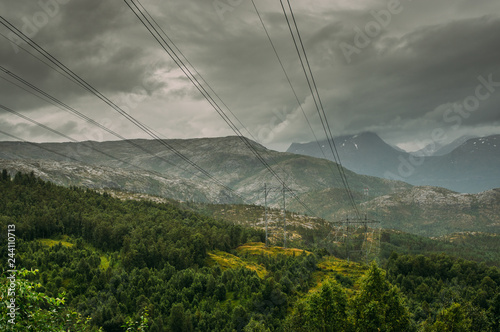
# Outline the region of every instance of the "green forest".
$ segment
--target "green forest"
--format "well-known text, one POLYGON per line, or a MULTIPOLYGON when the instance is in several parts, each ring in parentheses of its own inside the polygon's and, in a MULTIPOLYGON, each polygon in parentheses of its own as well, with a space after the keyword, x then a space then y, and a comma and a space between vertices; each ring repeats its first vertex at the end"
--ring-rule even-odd
POLYGON ((299 249, 264 248, 265 234, 260 230, 221 220, 183 208, 177 204, 161 204, 148 201, 122 200, 87 189, 62 187, 40 180, 33 174, 16 174, 13 178, 4 170, 0 177, 0 246, 2 265, 0 331, 271 331, 500 331, 500 273, 497 256, 491 255, 481 262, 480 255, 483 251, 453 250, 466 244, 435 246, 428 240, 399 233, 386 233, 379 259, 370 263, 347 261, 314 243, 314 236, 299 249), (15 296, 9 295, 11 285, 12 273, 16 279, 15 296), (9 315, 12 297, 16 306, 15 319, 9 315), (9 272, 9 260, 14 258, 16 272, 9 272), (15 239, 14 251, 10 243, 13 235, 15 239))

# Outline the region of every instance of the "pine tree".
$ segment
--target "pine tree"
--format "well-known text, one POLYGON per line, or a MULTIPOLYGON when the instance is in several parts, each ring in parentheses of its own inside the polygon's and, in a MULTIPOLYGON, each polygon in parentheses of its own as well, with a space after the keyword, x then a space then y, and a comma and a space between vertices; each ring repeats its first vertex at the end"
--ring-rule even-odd
POLYGON ((372 263, 371 267, 360 281, 359 286, 359 292, 351 299, 350 304, 353 314, 353 322, 355 327, 355 331, 363 332, 378 331, 412 331, 411 317, 409 310, 404 302, 400 291, 396 286, 392 286, 387 280, 385 276, 385 272, 376 265, 376 263, 372 263))

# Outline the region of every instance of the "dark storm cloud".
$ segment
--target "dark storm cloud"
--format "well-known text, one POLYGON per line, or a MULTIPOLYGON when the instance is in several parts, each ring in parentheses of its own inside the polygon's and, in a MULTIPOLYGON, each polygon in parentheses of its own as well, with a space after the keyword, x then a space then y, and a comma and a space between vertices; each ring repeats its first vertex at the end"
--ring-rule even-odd
MULTIPOLYGON (((499 60, 500 52, 500 37, 496 32, 500 27, 499 17, 489 16, 478 17, 456 20, 419 28, 400 36, 391 36, 390 31, 384 31, 356 56, 351 63, 347 62, 339 45, 342 42, 352 42, 354 33, 350 26, 341 21, 331 23, 316 32, 310 40, 312 48, 324 56, 317 61, 324 67, 333 67, 338 79, 323 78, 321 86, 326 87, 330 83, 332 91, 339 90, 341 94, 324 94, 329 115, 339 125, 335 128, 348 134, 369 129, 377 131, 381 134, 396 133, 400 138, 404 133, 414 135, 418 134, 429 135, 421 124, 427 124, 429 131, 438 126, 450 127, 451 123, 446 122, 443 116, 444 108, 436 113, 436 109, 447 103, 463 102, 468 96, 473 95, 479 82, 478 77, 488 78, 490 74, 496 82, 500 82, 499 60)), ((480 107, 475 113, 463 118, 462 126, 488 125, 499 122, 498 109, 500 102, 500 90, 492 93, 486 101, 482 101, 480 107)))
MULTIPOLYGON (((500 19, 491 17, 481 17, 479 18, 457 21, 442 25, 423 28, 399 38, 380 40, 377 54, 372 50, 367 50, 369 66, 365 63, 358 66, 364 70, 353 78, 362 80, 362 72, 367 76, 362 83, 353 83, 354 94, 344 105, 349 109, 354 109, 365 118, 352 130, 358 130, 372 123, 384 123, 396 116, 406 119, 421 118, 442 104, 460 101, 474 93, 480 76, 486 78, 491 74, 495 81, 500 81, 500 71, 498 65, 500 54, 500 36, 496 33, 500 28, 500 19), (362 101, 354 101, 356 96, 362 101)), ((480 118, 488 121, 497 114, 500 91, 488 101, 477 115, 468 118, 474 124, 480 123, 480 118)))
MULTIPOLYGON (((163 62, 152 57, 141 44, 141 37, 129 29, 134 19, 120 1, 85 1, 71 0, 63 5, 54 0, 47 1, 31 2, 29 6, 22 1, 9 3, 9 12, 6 18, 47 50, 64 64, 104 93, 130 92, 137 87, 143 87, 146 92, 150 94, 164 85, 150 81, 151 72, 163 62), (45 24, 36 23, 37 14, 46 12, 48 19, 45 24), (52 18, 44 8, 51 8, 52 18)), ((70 96, 76 98, 86 94, 82 89, 64 78, 53 70, 11 43, 10 47, 3 39, 0 56, 4 66, 38 86, 46 88, 51 93, 61 96, 70 96)), ((26 92, 10 88, 9 95, 15 99, 17 95, 26 96, 26 92)), ((39 58, 43 58, 24 43, 18 45, 27 49, 39 58)), ((2 33, 11 36, 13 35, 3 28, 2 33)), ((33 101, 32 107, 36 108, 37 101, 33 101)))

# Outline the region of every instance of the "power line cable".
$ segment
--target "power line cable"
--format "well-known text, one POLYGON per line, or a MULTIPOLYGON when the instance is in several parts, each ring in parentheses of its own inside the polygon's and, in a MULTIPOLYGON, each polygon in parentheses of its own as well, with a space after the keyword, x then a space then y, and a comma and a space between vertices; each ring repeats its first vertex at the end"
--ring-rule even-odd
MULTIPOLYGON (((66 73, 61 71, 61 70, 56 67, 53 66, 49 63, 45 61, 41 58, 21 45, 17 45, 17 48, 18 47, 31 56, 37 60, 53 70, 59 74, 63 77, 74 83, 78 85, 80 85, 80 83, 66 73)), ((13 41, 2 33, 0 31, 0 36, 12 43, 16 43, 13 41)), ((158 135, 164 137, 162 134, 155 130, 149 127, 144 124, 148 129, 154 132, 158 135)), ((179 147, 186 148, 181 143, 177 142, 176 141, 176 145, 181 146, 179 147)), ((190 173, 192 172, 190 172, 186 170, 186 172, 190 173)), ((178 167, 180 166, 175 166, 178 167)))
POLYGON ((274 43, 272 40, 259 11, 254 1, 255 0, 251 0, 256 13, 266 34, 267 37, 280 65, 282 70, 289 85, 294 95, 298 105, 300 108, 312 133, 319 145, 318 139, 307 116, 305 111, 300 101, 295 89, 292 84, 290 78, 278 53, 274 43))
POLYGON ((64 103, 27 81, 0 65, 0 71, 4 72, 18 81, 29 87, 40 94, 40 96, 22 86, 1 76, 0 78, 40 99, 50 103, 60 109, 76 116, 93 125, 98 127, 129 144, 169 164, 195 176, 200 176, 180 166, 173 163, 172 162, 157 155, 153 152, 136 143, 132 140, 126 138, 112 130, 97 122, 91 118, 64 103), (41 98, 41 95, 48 99, 41 98))
MULTIPOLYGON (((147 17, 154 23, 154 25, 149 21, 148 23, 153 27, 156 26, 159 30, 155 30, 161 38, 163 35, 173 47, 182 57, 184 61, 176 54, 174 50, 169 47, 172 51, 181 64, 186 68, 189 73, 193 78, 197 77, 190 71, 188 66, 183 62, 185 61, 193 70, 200 79, 208 88, 221 103, 229 112, 256 143, 258 141, 240 120, 224 101, 217 93, 196 68, 178 47, 156 20, 142 4, 139 0, 135 1, 138 3, 142 10, 142 12, 146 13, 147 17), (157 31, 161 31, 162 35, 157 31)), ((263 150, 268 156, 281 171, 282 171, 285 176, 287 173, 278 163, 268 150, 263 150)), ((239 136, 243 136, 236 126, 233 127, 238 130, 237 135, 239 136)), ((294 197, 296 196, 292 189, 288 188, 294 197)), ((195 79, 196 82, 202 87, 203 87, 199 81, 195 79)), ((213 100, 206 90, 203 91, 213 100)), ((134 5, 141 13, 141 11, 134 3, 134 5)), ((235 131, 231 124, 227 124, 235 131)), ((168 46, 168 44, 162 37, 162 39, 168 46)), ((306 120, 308 121, 307 117, 304 112, 304 116, 306 116, 306 120)), ((182 71, 189 77, 184 70, 182 71)), ((299 105, 302 109, 302 107, 299 101, 299 105)), ((299 203, 303 206, 305 204, 299 203)), ((311 211, 310 208, 306 210, 311 211)), ((158 41, 159 43, 158 39, 154 38, 158 41)), ((167 53, 171 56, 169 52, 167 53)), ((289 80, 290 84, 291 86, 291 82, 289 80)), ((298 97, 296 95, 297 99, 298 101, 298 97)), ((130 6, 128 7, 133 9, 130 6)), ((293 85, 292 88, 293 91, 293 85)), ((285 74, 286 76, 286 71, 285 74)), ((314 131, 313 134, 314 136, 314 131)), ((326 160, 326 155, 325 158, 326 160)), ((177 63, 177 62, 173 59, 177 63)))
MULTIPOLYGON (((137 122, 125 112, 120 109, 115 105, 112 102, 73 72, 36 43, 26 36, 14 26, 4 18, 1 15, 0 18, 4 21, 0 21, 0 23, 16 34, 37 51, 52 63, 58 67, 63 73, 56 69, 39 58, 35 56, 38 59, 64 76, 68 77, 83 88, 97 96, 106 103, 140 128, 154 137, 153 133, 148 128, 137 122)), ((240 134, 239 137, 243 137, 245 142, 251 147, 253 151, 256 151, 252 145, 247 142, 249 141, 240 134)), ((296 200, 300 201, 294 192, 288 186, 287 188, 292 194, 296 200)), ((159 142, 165 145, 165 142, 158 137, 155 137, 159 142)), ((301 204, 310 212, 312 212, 302 201, 301 204)), ((275 177, 282 181, 276 173, 274 173, 275 177)), ((259 158, 261 162, 266 163, 266 161, 259 158)), ((232 190, 226 186, 225 189, 232 190)), ((232 123, 230 119, 228 119, 229 123, 232 123)), ((272 169, 268 168, 272 173, 273 173, 272 169)), ((28 53, 33 54, 28 51, 28 53)), ((258 151, 257 154, 259 156, 258 151)), ((202 171, 206 175, 206 174, 202 171)))
POLYGON ((0 129, 0 133, 6 136, 13 138, 22 142, 33 146, 55 154, 64 158, 73 160, 74 161, 80 163, 85 163, 70 156, 65 155, 51 149, 49 149, 43 146, 42 145, 27 141, 12 134, 10 134, 0 129))
MULTIPOLYGON (((63 70, 71 79, 82 87, 98 97, 125 117, 130 121, 141 128, 144 132, 145 125, 136 120, 126 112, 122 110, 89 84, 77 75, 55 58, 42 48, 35 42, 25 35, 4 18, 0 16, 8 25, 7 26, 4 22, 0 22, 10 30, 15 33, 36 50, 59 68, 63 70)), ((53 69, 55 68, 49 65, 53 69)), ((156 139, 160 138, 154 137, 156 139)))
MULTIPOLYGON (((196 77, 177 54, 165 39, 158 31, 154 24, 150 21, 144 12, 131 0, 130 1, 124 0, 124 1, 148 31, 183 72, 202 95, 236 134, 257 158, 278 181, 285 186, 285 187, 292 195, 307 211, 312 212, 312 211, 305 203, 301 201, 293 190, 287 186, 283 180, 279 176, 250 142, 246 137, 244 137, 239 129, 212 97, 196 77)), ((142 7, 145 12, 148 11, 143 7, 142 7)))
MULTIPOLYGON (((182 56, 178 58, 180 59, 182 58, 193 70, 200 79, 208 88, 213 94, 221 103, 225 108, 235 119, 239 124, 248 134, 253 140, 253 141, 258 142, 258 141, 254 136, 224 101, 218 94, 201 74, 197 69, 177 46, 173 40, 169 36, 156 20, 142 4, 141 2, 137 0, 137 2, 142 9, 162 34, 179 54, 182 56)), ((274 157, 267 150, 263 150, 279 169, 282 170, 285 175, 287 173, 284 169, 279 166, 274 157)), ((186 64, 185 66, 187 69, 188 67, 186 64)))
MULTIPOLYGON (((73 142, 78 143, 112 159, 128 165, 136 169, 146 173, 155 177, 163 178, 168 181, 172 179, 170 179, 160 174, 144 168, 133 164, 127 161, 114 156, 99 149, 86 142, 80 142, 73 138, 57 130, 43 124, 29 117, 0 104, 0 109, 2 109, 21 118, 57 135, 65 138, 73 142)), ((0 130, 0 133, 10 137, 24 142, 36 147, 53 153, 62 157, 66 159, 70 159, 83 165, 94 166, 82 160, 79 160, 71 156, 62 154, 56 151, 47 148, 40 144, 33 143, 25 140, 16 136, 0 130)), ((241 199, 244 200, 241 196, 237 196, 241 199)))
MULTIPOLYGON (((242 122, 218 94, 190 61, 178 47, 156 20, 142 4, 139 0, 135 1, 138 3, 142 10, 147 16, 154 24, 162 34, 179 54, 181 55, 184 60, 193 70, 200 79, 208 88, 227 110, 236 120, 239 124, 248 134, 255 142, 259 142, 258 141, 242 122)), ((281 170, 285 176, 287 173, 279 164, 267 149, 263 151, 267 155, 280 170, 281 170)), ((175 56, 182 62, 181 58, 177 55, 175 56)), ((188 66, 183 63, 184 67, 188 69, 188 66)), ((189 72, 193 77, 197 77, 195 76, 189 71, 189 72)), ((300 107, 302 107, 299 102, 300 107)), ((202 84, 198 82, 201 85, 202 84)))
POLYGON ((299 40, 309 71, 309 76, 306 67, 291 25, 289 18, 282 0, 280 0, 281 6, 288 26, 304 73, 312 96, 317 110, 333 156, 337 164, 340 176, 346 190, 347 196, 358 218, 362 217, 356 204, 338 153, 324 109, 309 62, 306 52, 290 2, 287 0, 297 35, 297 39, 299 40))
POLYGON ((217 112, 229 126, 248 147, 253 151, 253 147, 241 133, 237 127, 229 117, 225 113, 215 101, 196 77, 175 52, 146 16, 133 1, 129 1, 136 9, 136 10, 125 0, 124 0, 127 5, 160 45, 167 53, 186 76, 202 95, 217 112))
MULTIPOLYGON (((116 109, 117 106, 113 104, 109 100, 103 99, 104 95, 101 94, 97 91, 91 86, 59 61, 35 42, 25 35, 9 22, 1 16, 0 17, 3 21, 0 21, 0 23, 20 37, 24 41, 31 46, 51 62, 56 65, 59 70, 55 68, 32 53, 27 50, 23 47, 21 48, 48 66, 67 78, 79 85, 86 90, 92 93, 97 96, 106 103, 135 124, 138 125, 137 123, 134 123, 134 119, 128 116, 127 112, 121 111, 116 109), (96 95, 96 91, 98 94, 96 95), (59 71, 62 70, 63 72, 59 71)), ((152 130, 141 123, 143 131, 148 131, 150 135, 155 135, 152 130)), ((242 135, 237 135, 241 138, 242 136, 247 146, 251 146, 247 139, 242 135)), ((294 198, 299 199, 296 195, 291 189, 287 187, 294 197, 294 198)), ((155 138, 163 144, 166 143, 161 138, 157 137, 155 138)), ((225 187, 226 190, 231 190, 235 194, 242 199, 244 199, 228 187, 225 187)), ((313 212, 309 209, 302 202, 302 204, 310 213, 313 212)), ((12 42, 9 38, 2 34, 4 38, 12 42)), ((173 147, 170 147, 172 151, 173 147)), ((232 122, 229 118, 227 119, 232 122)), ((204 173, 206 176, 208 175, 204 173)), ((234 115, 235 114, 231 112, 234 115)))
POLYGON ((79 143, 89 148, 110 158, 135 167, 135 166, 126 161, 109 154, 105 152, 95 148, 86 142, 80 142, 73 138, 63 133, 45 125, 31 118, 9 108, 1 104, 0 103, 0 108, 25 120, 57 135, 67 139, 72 142, 79 143))
MULTIPOLYGON (((50 103, 64 111, 70 112, 92 124, 97 126, 103 129, 119 138, 123 141, 155 157, 197 177, 201 177, 201 176, 173 163, 166 159, 157 155, 152 151, 147 149, 133 141, 125 138, 90 118, 61 102, 54 97, 48 95, 48 98, 55 100, 54 102, 47 100, 18 84, 0 76, 0 78, 12 84, 42 100, 50 103)), ((156 176, 169 180, 169 179, 151 170, 138 166, 119 158, 115 157, 96 148, 91 145, 90 148, 97 152, 105 155, 110 158, 150 174, 156 176)), ((80 143, 85 146, 89 145, 84 142, 80 142, 47 126, 40 124, 28 117, 23 115, 19 115, 10 111, 8 111, 24 119, 48 130, 73 142, 80 143)), ((232 194, 245 202, 245 199, 237 193, 233 191, 232 194)), ((66 158, 75 159, 68 156, 66 158)), ((83 161, 78 161, 84 163, 83 161)))
MULTIPOLYGON (((325 159, 328 159, 314 131, 300 100, 288 74, 280 57, 276 47, 271 37, 259 11, 254 1, 255 0, 251 0, 256 13, 258 17, 265 32, 269 42, 279 63, 287 81, 294 95, 298 105, 301 110, 313 136, 318 146, 318 147, 325 159)), ((333 172, 332 166, 328 163, 329 168, 333 172)))
MULTIPOLYGON (((26 48, 21 45, 17 44, 17 48, 18 47, 45 65, 61 75, 62 76, 76 83, 72 78, 49 63, 45 61, 41 58, 32 52, 31 52, 26 48)), ((0 36, 12 43, 16 43, 13 41, 8 37, 2 33, 0 31, 0 36)), ((0 23, 1 23, 5 26, 6 25, 1 22, 0 23)), ((2 17, 0 16, 0 18, 4 18, 2 17)))
POLYGON ((140 129, 166 147, 191 166, 195 168, 209 179, 225 189, 239 196, 235 191, 211 175, 211 174, 191 160, 166 141, 158 136, 149 128, 123 110, 100 92, 63 64, 30 38, 18 29, 2 16, 0 16, 0 23, 19 37, 52 63, 71 77, 78 84, 83 88, 96 96, 140 129))

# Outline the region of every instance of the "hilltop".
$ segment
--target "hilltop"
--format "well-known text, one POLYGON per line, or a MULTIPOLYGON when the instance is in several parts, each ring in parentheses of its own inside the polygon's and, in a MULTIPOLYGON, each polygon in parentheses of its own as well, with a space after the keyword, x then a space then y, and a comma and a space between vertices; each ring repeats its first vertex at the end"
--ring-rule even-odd
POLYGON ((428 187, 415 187, 409 190, 396 194, 380 196, 370 201, 361 204, 362 209, 368 210, 371 215, 384 217, 384 227, 397 229, 416 234, 428 236, 439 236, 460 231, 474 231, 496 233, 500 233, 500 216, 498 212, 500 204, 500 189, 491 190, 476 194, 460 194, 446 189, 426 186, 428 187))
MULTIPOLYGON (((94 187, 120 189, 184 200, 191 200, 205 202, 240 202, 240 199, 200 174, 196 175, 196 170, 190 167, 175 154, 157 141, 151 140, 130 140, 134 144, 162 158, 156 157, 136 148, 127 141, 65 143, 51 143, 31 144, 15 142, 0 142, 0 167, 7 168, 13 175, 17 170, 31 171, 47 180, 62 184, 89 184, 94 187), (46 150, 56 151, 84 162, 79 163, 46 150), (122 180, 129 176, 137 179, 132 185, 122 180), (106 155, 113 155, 130 163, 125 164, 106 155), (138 166, 150 172, 138 169, 130 165, 138 166), (105 155, 89 148, 91 147, 105 153, 105 155)), ((173 147, 243 197, 251 204, 263 204, 264 183, 271 187, 279 186, 278 182, 256 158, 239 137, 231 137, 178 140, 165 140, 173 147)), ((329 188, 343 188, 336 164, 326 160, 269 150, 262 146, 249 140, 249 141, 287 184, 291 188, 300 195, 315 190, 321 190, 329 188)), ((385 194, 412 187, 406 183, 359 175, 353 172, 345 170, 348 179, 353 190, 362 192, 364 188, 369 187, 375 192, 385 194)), ((269 195, 270 204, 277 206, 280 201, 279 195, 269 195)))

